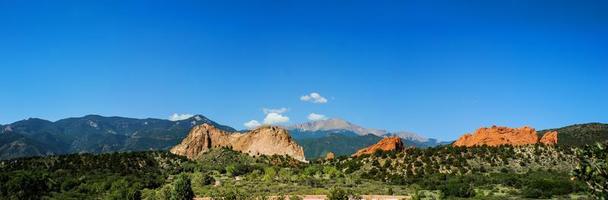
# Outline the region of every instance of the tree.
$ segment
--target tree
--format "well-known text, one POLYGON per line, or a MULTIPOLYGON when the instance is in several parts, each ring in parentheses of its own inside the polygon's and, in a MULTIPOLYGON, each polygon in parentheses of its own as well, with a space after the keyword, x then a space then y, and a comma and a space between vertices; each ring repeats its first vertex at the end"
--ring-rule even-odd
POLYGON ((599 199, 608 199, 608 150, 605 145, 599 143, 594 146, 586 146, 581 150, 576 151, 576 155, 579 161, 578 165, 573 173, 576 178, 580 180, 585 182, 591 191, 593 195, 599 199))
POLYGON ((194 194, 191 187, 191 181, 189 177, 185 174, 181 173, 183 174, 178 175, 176 180, 174 181, 171 193, 170 199, 173 200, 192 200, 194 196, 194 194))
POLYGON ((125 179, 120 179, 118 180, 113 182, 111 186, 110 191, 103 199, 110 200, 118 200, 122 199, 133 200, 140 200, 141 198, 141 192, 135 188, 131 187, 130 188, 130 183, 125 179))
POLYGON ((44 194, 48 191, 48 187, 46 181, 47 178, 46 174, 35 173, 25 171, 27 172, 20 172, 13 175, 10 180, 6 182, 1 186, 0 190, 5 190, 1 192, 9 195, 10 199, 40 199, 42 194, 44 194))

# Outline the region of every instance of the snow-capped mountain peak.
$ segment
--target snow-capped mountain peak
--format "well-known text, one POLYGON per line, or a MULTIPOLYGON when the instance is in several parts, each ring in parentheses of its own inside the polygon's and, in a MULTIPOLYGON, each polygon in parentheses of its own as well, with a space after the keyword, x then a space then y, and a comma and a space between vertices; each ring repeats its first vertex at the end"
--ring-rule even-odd
POLYGON ((362 127, 341 119, 328 119, 326 120, 321 120, 309 122, 288 127, 288 129, 296 129, 302 131, 317 131, 340 130, 346 130, 354 132, 360 135, 364 135, 371 134, 375 135, 380 136, 387 134, 388 132, 384 130, 376 129, 371 129, 362 127))

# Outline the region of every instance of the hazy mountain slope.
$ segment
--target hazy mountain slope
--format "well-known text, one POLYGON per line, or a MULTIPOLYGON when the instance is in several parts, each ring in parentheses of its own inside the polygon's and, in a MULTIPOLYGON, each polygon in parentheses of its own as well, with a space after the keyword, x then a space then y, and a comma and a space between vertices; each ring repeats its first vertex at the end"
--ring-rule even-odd
POLYGON ((316 158, 323 157, 329 152, 332 152, 336 154, 336 156, 346 155, 350 155, 354 153, 358 150, 376 143, 382 139, 382 137, 376 136, 371 134, 362 136, 350 136, 346 134, 342 133, 328 133, 325 137, 309 138, 294 138, 296 142, 304 148, 304 153, 307 158, 312 159, 316 158))
POLYGON ((327 152, 333 152, 337 155, 351 155, 360 149, 376 143, 384 137, 392 136, 396 136, 400 137, 406 146, 423 147, 431 147, 443 144, 435 139, 425 137, 414 133, 402 131, 392 133, 384 130, 367 128, 339 119, 330 119, 304 123, 288 127, 291 135, 298 143, 304 147, 306 158, 313 158, 324 157, 327 152))
POLYGON ((420 144, 416 146, 434 146, 439 145, 436 139, 428 138, 412 132, 402 131, 390 132, 382 129, 366 128, 341 119, 328 119, 326 120, 321 120, 308 122, 287 127, 290 131, 294 133, 294 137, 320 137, 332 133, 340 132, 344 133, 346 132, 361 136, 370 134, 378 136, 397 136, 412 143, 420 144))
POLYGON ((364 135, 371 134, 375 135, 380 136, 387 134, 387 131, 378 129, 365 128, 360 126, 341 119, 329 119, 325 120, 319 120, 291 126, 286 129, 293 130, 298 130, 302 132, 328 131, 333 130, 344 130, 348 131, 353 132, 359 135, 364 135))
POLYGON ((8 133, 3 133, 0 137, 0 158, 4 159, 8 159, 28 156, 39 155, 39 156, 46 155, 51 155, 65 153, 62 149, 55 146, 51 146, 37 141, 26 136, 20 134, 8 133))
POLYGON ((541 136, 547 132, 552 131, 558 131, 558 145, 573 145, 577 146, 589 144, 593 144, 597 142, 604 142, 608 141, 608 124, 598 123, 588 123, 584 124, 577 124, 564 127, 560 128, 552 129, 542 130, 537 133, 541 136))
POLYGON ((294 129, 289 131, 290 135, 295 139, 310 139, 323 138, 331 135, 349 137, 356 137, 361 136, 356 133, 351 131, 345 130, 330 130, 320 131, 322 130, 314 131, 303 131, 296 129, 294 129))

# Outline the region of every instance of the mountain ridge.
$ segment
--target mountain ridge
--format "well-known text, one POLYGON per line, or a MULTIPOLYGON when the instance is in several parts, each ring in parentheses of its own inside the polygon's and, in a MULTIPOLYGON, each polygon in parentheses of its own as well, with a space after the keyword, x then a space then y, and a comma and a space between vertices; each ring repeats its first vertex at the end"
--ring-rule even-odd
POLYGON ((444 142, 440 142, 433 138, 428 138, 415 133, 405 131, 391 132, 379 129, 368 128, 340 119, 331 119, 314 121, 288 126, 286 127, 292 136, 298 143, 304 147, 307 158, 323 158, 327 153, 332 152, 337 156, 349 156, 361 149, 377 143, 384 138, 396 136, 402 138, 403 143, 407 146, 427 148, 450 143, 444 142))
POLYGON ((231 127, 219 124, 201 115, 196 115, 184 120, 174 121, 151 118, 142 119, 112 116, 108 117, 97 115, 86 115, 81 117, 72 117, 58 120, 54 122, 38 118, 30 118, 3 125, 1 130, 0 141, 0 159, 6 159, 18 157, 23 157, 75 153, 97 153, 121 151, 135 151, 167 149, 179 143, 193 126, 204 123, 211 123, 222 129, 236 131, 231 127))
POLYGON ((285 128, 291 131, 296 130, 302 133, 309 132, 313 132, 326 131, 330 132, 341 131, 349 131, 361 136, 370 134, 378 136, 398 136, 404 139, 411 140, 419 142, 428 142, 431 138, 426 137, 416 133, 407 131, 395 131, 393 132, 382 129, 371 128, 367 128, 350 122, 340 118, 331 118, 331 119, 312 121, 294 125, 288 126, 285 128))

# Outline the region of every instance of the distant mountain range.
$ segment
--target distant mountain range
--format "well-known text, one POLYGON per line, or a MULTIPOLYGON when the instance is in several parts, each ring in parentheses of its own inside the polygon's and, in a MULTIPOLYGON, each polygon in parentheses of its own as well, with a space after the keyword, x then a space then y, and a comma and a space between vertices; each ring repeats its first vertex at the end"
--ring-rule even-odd
POLYGON ((208 123, 227 131, 235 131, 233 128, 219 124, 201 115, 197 115, 184 120, 174 121, 159 119, 139 119, 119 117, 106 117, 95 115, 89 115, 82 117, 64 119, 54 122, 36 118, 31 118, 6 125, 0 126, 0 159, 7 159, 19 157, 51 155, 73 153, 98 153, 122 151, 137 151, 167 149, 179 143, 187 134, 192 127, 199 124, 208 123))
POLYGON ((439 142, 438 140, 422 136, 415 133, 405 131, 391 132, 380 129, 366 128, 341 119, 328 119, 324 120, 314 121, 286 127, 290 132, 291 136, 304 148, 306 157, 311 159, 325 156, 329 152, 333 152, 336 156, 346 155, 350 155, 362 148, 372 145, 376 143, 385 137, 394 136, 400 137, 406 146, 425 147, 431 147, 444 144, 448 144, 451 142, 439 142))
POLYGON ((386 135, 388 132, 384 130, 367 128, 362 127, 351 123, 341 119, 329 119, 325 120, 319 120, 291 126, 287 127, 287 129, 292 130, 297 130, 301 132, 308 132, 327 131, 342 130, 352 132, 358 135, 366 135, 371 134, 375 135, 380 136, 386 135))
MULTIPOLYGON (((185 138, 192 127, 202 124, 207 123, 227 132, 237 132, 234 128, 219 124, 201 115, 196 115, 187 119, 176 121, 149 118, 145 119, 139 119, 120 117, 107 117, 96 115, 88 115, 83 117, 62 119, 54 122, 36 118, 32 118, 5 125, 0 125, 0 159, 8 159, 20 157, 39 156, 76 153, 97 153, 131 151, 162 150, 167 150, 178 144, 185 138)), ((286 127, 294 140, 304 148, 304 153, 307 159, 312 159, 325 156, 329 152, 333 152, 337 156, 353 154, 359 149, 375 144, 385 137, 396 136, 401 138, 405 146, 428 147, 447 144, 452 142, 442 142, 410 132, 391 132, 380 129, 367 128, 339 119, 329 119, 300 124, 286 127)), ((599 142, 608 141, 608 124, 596 123, 579 124, 556 129, 540 130, 537 134, 543 134, 549 131, 558 131, 558 145, 581 145, 599 142)))

